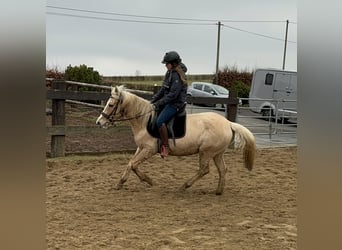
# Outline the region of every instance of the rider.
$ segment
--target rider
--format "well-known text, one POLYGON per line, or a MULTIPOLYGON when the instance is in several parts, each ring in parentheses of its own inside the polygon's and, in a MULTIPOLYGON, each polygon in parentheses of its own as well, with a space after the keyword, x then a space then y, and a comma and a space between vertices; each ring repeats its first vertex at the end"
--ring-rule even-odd
POLYGON ((161 155, 163 158, 167 156, 169 152, 168 133, 166 125, 178 112, 183 110, 186 104, 187 84, 185 73, 187 70, 186 66, 182 63, 179 54, 175 51, 171 51, 166 53, 163 59, 162 63, 166 65, 167 71, 161 88, 153 97, 151 102, 154 106, 156 111, 160 111, 156 122, 162 142, 161 148, 160 149, 161 155))

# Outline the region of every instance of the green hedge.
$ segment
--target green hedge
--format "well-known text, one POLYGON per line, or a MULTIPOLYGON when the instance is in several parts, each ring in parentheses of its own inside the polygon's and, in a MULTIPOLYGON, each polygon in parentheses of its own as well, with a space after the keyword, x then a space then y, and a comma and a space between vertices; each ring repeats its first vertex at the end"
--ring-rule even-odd
MULTIPOLYGON (((244 82, 240 81, 233 81, 229 89, 230 91, 233 90, 237 92, 237 96, 241 98, 247 98, 249 97, 250 87, 245 84, 244 82)), ((243 105, 248 103, 248 100, 242 100, 243 105)))

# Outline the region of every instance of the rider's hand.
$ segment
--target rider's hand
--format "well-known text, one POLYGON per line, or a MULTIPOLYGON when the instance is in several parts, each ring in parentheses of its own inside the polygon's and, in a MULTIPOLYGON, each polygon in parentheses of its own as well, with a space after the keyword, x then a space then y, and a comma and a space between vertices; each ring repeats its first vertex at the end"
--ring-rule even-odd
POLYGON ((161 100, 159 100, 153 103, 153 104, 155 108, 156 112, 157 111, 161 110, 162 106, 163 106, 161 102, 161 100))
POLYGON ((152 104, 152 108, 154 111, 158 111, 159 109, 159 107, 155 105, 155 103, 152 104))

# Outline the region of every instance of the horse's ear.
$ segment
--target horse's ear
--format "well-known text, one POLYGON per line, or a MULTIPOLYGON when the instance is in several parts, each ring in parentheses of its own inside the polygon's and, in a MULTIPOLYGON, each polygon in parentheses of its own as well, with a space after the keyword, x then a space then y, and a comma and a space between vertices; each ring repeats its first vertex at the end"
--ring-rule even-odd
POLYGON ((112 85, 111 90, 112 95, 113 94, 117 94, 118 92, 118 90, 116 86, 113 87, 112 85))
POLYGON ((124 85, 120 85, 117 87, 118 91, 124 91, 124 85))

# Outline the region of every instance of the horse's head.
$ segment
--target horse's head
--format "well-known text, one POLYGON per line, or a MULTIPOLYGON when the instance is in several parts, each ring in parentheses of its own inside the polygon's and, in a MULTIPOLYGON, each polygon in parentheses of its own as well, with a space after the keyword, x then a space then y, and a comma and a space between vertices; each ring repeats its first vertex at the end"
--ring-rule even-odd
POLYGON ((120 87, 113 87, 111 90, 111 95, 108 100, 103 110, 100 115, 96 120, 96 124, 100 125, 101 127, 108 128, 110 124, 113 124, 114 120, 122 117, 121 106, 123 100, 122 91, 123 86, 118 86, 120 87))

